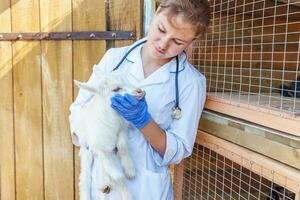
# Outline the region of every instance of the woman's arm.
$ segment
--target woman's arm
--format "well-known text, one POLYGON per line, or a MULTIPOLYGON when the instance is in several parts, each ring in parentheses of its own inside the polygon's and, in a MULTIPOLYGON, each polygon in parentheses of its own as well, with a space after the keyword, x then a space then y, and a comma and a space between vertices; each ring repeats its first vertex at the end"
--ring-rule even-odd
POLYGON ((154 149, 163 157, 165 152, 166 146, 166 135, 165 131, 161 129, 153 119, 151 119, 149 123, 144 127, 140 129, 144 136, 154 149))

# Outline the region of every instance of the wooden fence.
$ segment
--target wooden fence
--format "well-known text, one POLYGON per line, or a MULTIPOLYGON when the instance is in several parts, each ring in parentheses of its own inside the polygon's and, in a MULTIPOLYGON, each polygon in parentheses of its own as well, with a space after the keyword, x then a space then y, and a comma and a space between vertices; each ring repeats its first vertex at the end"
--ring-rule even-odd
MULTIPOLYGON (((92 65, 99 61, 107 48, 107 42, 98 40, 88 41, 83 40, 79 41, 62 40, 58 41, 45 41, 0 41, 0 163, 1 167, 0 176, 1 180, 0 189, 0 200, 28 199, 33 200, 52 199, 63 200, 78 199, 78 177, 79 171, 78 150, 74 148, 71 142, 68 119, 69 107, 77 93, 72 83, 74 79, 86 81, 91 72, 92 65)), ((77 31, 101 31, 112 30, 116 28, 125 28, 136 32, 139 38, 141 31, 141 0, 111 0, 107 1, 91 0, 0 0, 0 33, 19 32, 54 32, 77 31), (130 24, 113 25, 121 18, 127 20, 130 24), (126 15, 115 15, 115 10, 126 13, 126 15)), ((127 43, 123 43, 114 45, 122 45, 127 43)))

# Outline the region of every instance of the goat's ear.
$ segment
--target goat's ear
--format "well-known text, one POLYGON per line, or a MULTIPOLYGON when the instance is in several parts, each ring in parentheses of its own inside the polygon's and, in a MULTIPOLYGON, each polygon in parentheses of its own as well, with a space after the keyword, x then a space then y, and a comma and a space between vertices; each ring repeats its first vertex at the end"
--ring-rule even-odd
POLYGON ((75 85, 79 88, 82 87, 83 83, 79 81, 75 80, 73 80, 75 85))
POLYGON ((85 83, 75 80, 74 81, 75 85, 79 88, 84 89, 93 93, 99 92, 97 90, 97 89, 94 88, 89 86, 85 83))

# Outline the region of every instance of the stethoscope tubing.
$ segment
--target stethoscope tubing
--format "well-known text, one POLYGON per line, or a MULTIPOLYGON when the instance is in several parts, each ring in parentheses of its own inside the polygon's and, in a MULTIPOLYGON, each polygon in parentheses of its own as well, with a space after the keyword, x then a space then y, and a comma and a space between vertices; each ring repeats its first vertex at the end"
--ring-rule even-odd
MULTIPOLYGON (((179 106, 179 87, 178 83, 179 65, 179 59, 177 54, 176 59, 176 65, 175 82, 175 105, 173 109, 173 113, 171 114, 174 119, 179 119, 181 115, 181 108, 179 106)), ((134 49, 143 44, 147 42, 147 40, 145 40, 138 43, 136 44, 128 50, 119 62, 114 68, 112 71, 114 71, 118 69, 127 57, 134 49)))

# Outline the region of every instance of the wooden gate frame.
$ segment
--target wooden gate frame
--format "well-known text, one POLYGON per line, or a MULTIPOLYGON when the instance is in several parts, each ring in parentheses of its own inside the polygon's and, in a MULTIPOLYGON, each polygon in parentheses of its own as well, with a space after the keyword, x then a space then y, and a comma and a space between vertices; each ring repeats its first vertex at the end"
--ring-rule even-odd
MULTIPOLYGON (((258 163, 262 166, 266 166, 271 167, 262 172, 258 169, 254 168, 251 169, 250 163, 239 163, 244 167, 255 172, 257 172, 266 179, 271 180, 273 179, 273 172, 275 171, 289 178, 288 180, 284 179, 281 177, 274 175, 274 182, 279 185, 283 185, 296 194, 295 200, 300 200, 300 172, 286 165, 280 163, 262 155, 256 153, 234 144, 221 139, 199 130, 197 134, 196 143, 201 145, 216 152, 224 157, 237 162, 237 157, 234 155, 241 155, 254 163, 258 163), (235 154, 226 154, 225 149, 232 151, 230 152, 235 152, 235 154), (223 148, 216 148, 221 147, 223 148)), ((174 175, 174 192, 175 200, 182 200, 183 188, 184 171, 185 163, 183 160, 179 165, 175 166, 174 175)))

